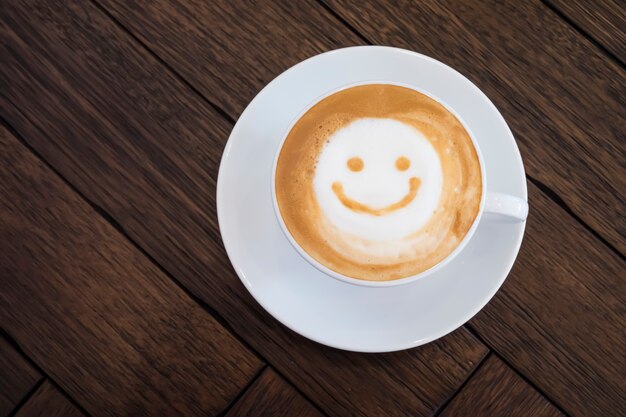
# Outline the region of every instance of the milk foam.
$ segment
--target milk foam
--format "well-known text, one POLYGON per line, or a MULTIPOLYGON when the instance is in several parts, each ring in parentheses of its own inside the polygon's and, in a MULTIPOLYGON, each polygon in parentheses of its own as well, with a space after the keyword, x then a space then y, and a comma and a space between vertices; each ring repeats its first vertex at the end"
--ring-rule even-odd
POLYGON ((364 250, 375 258, 396 252, 409 243, 403 240, 426 224, 437 209, 442 191, 443 177, 441 164, 438 154, 429 141, 421 132, 409 125, 393 119, 381 118, 359 118, 330 135, 318 158, 313 182, 315 195, 323 214, 332 225, 342 232, 370 242, 364 250), (414 199, 408 204, 385 214, 377 215, 355 211, 342 203, 333 190, 333 183, 340 183, 346 196, 350 199, 374 209, 380 209, 401 201, 410 191, 410 181, 412 177, 419 179, 419 187, 414 199), (348 168, 347 161, 354 157, 361 158, 364 164, 362 171, 354 172, 348 168), (404 171, 397 170, 396 162, 402 156, 410 161, 410 167, 404 171), (397 240, 398 246, 392 243, 397 240))

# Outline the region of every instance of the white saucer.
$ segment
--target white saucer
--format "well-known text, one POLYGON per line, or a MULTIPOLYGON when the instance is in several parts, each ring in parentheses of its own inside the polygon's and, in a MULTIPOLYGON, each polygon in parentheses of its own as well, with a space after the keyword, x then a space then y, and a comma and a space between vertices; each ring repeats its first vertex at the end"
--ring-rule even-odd
POLYGON ((271 192, 271 169, 277 146, 291 121, 301 110, 318 97, 341 86, 371 80, 385 80, 412 85, 419 89, 428 91, 455 109, 476 137, 485 159, 488 191, 506 193, 527 199, 525 174, 520 154, 511 132, 497 109, 479 89, 459 73, 434 59, 409 51, 387 47, 365 46, 336 50, 313 57, 287 70, 264 88, 247 107, 236 124, 227 143, 220 166, 217 189, 218 218, 224 244, 235 270, 246 287, 258 302, 279 321, 296 332, 319 343, 346 350, 365 352, 388 352, 415 347, 439 338, 456 329, 477 313, 492 297, 504 281, 518 253, 526 223, 513 223, 485 215, 468 246, 450 264, 433 274, 410 284, 386 288, 361 287, 341 282, 322 273, 302 258, 290 244, 280 229, 272 207, 271 192))

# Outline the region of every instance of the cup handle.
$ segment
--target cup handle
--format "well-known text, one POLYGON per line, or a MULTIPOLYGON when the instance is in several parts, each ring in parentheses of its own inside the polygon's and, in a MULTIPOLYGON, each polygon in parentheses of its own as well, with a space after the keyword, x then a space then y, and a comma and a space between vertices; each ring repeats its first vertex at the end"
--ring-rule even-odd
POLYGON ((484 212, 502 215, 521 221, 525 221, 528 214, 528 203, 523 199, 513 196, 505 194, 493 192, 487 192, 485 201, 484 212))

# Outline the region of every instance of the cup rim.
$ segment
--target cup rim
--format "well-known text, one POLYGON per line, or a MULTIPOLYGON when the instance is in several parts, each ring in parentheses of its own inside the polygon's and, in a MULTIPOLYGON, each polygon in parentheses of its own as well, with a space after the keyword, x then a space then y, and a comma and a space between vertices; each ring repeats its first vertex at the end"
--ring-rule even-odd
POLYGON ((377 79, 345 84, 322 94, 313 100, 300 112, 290 122, 278 145, 272 164, 271 181, 271 193, 274 212, 283 233, 297 253, 313 266, 328 276, 340 281, 359 286, 381 288, 409 284, 432 274, 441 269, 455 258, 467 245, 474 234, 483 215, 487 190, 485 166, 481 150, 471 130, 460 115, 447 103, 428 91, 410 84, 386 80, 378 80, 377 79), (405 277, 392 280, 374 281, 350 277, 329 268, 308 254, 294 238, 284 222, 276 196, 275 180, 278 160, 284 144, 293 127, 302 116, 318 103, 328 97, 341 91, 354 87, 373 84, 383 84, 404 87, 425 95, 436 101, 457 118, 468 134, 478 157, 481 174, 481 197, 478 212, 472 224, 461 241, 454 250, 438 263, 420 273, 405 277))

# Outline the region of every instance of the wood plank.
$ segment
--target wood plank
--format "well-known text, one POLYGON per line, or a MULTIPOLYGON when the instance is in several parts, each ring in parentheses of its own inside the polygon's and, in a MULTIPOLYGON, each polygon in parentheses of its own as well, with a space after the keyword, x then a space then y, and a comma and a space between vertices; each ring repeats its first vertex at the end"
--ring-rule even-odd
POLYGON ((429 55, 450 65, 465 75, 487 94, 502 113, 516 137, 528 174, 549 187, 581 218, 622 253, 626 254, 626 218, 623 214, 623 203, 626 199, 626 150, 624 133, 626 129, 626 76, 624 71, 601 51, 538 1, 504 2, 493 0, 478 2, 423 2, 418 5, 407 2, 386 2, 371 0, 363 4, 340 0, 328 0, 331 7, 372 42, 411 49, 429 55))
POLYGON ((24 357, 12 347, 5 338, 0 338, 0 415, 8 415, 18 404, 36 385, 40 381, 42 377, 38 371, 32 367, 24 357))
POLYGON ((573 22, 581 28, 620 60, 623 65, 626 60, 626 7, 623 1, 609 0, 596 0, 591 2, 583 0, 547 0, 546 2, 551 5, 573 22))
POLYGON ((494 417, 558 417, 564 415, 544 397, 524 381, 512 370, 496 357, 492 355, 488 357, 464 387, 453 399, 443 411, 439 417, 487 416, 494 417))
POLYGON ((132 415, 139 413, 166 415, 210 415, 218 413, 236 396, 261 366, 258 359, 191 299, 43 164, 2 127, 0 135, 0 264, 2 269, 0 323, 34 361, 90 412, 101 414, 132 415))
POLYGON ((286 69, 307 58, 325 51, 363 43, 358 37, 345 30, 341 23, 328 15, 315 0, 273 2, 269 1, 258 2, 253 6, 246 0, 220 0, 208 2, 201 0, 188 0, 131 2, 120 0, 97 0, 121 23, 162 58, 204 95, 235 119, 261 88, 286 69))
POLYGON ((17 413, 15 417, 85 417, 81 410, 71 402, 48 381, 47 379, 17 413))
POLYGON ((616 409, 626 410, 626 398, 623 394, 626 387, 626 332, 626 262, 610 252, 584 228, 565 213, 535 187, 530 186, 529 196, 533 209, 528 221, 525 240, 514 268, 503 286, 492 300, 470 323, 474 328, 490 345, 567 412, 573 415, 613 415, 616 409))
POLYGON ((285 417, 295 416, 304 417, 321 417, 321 413, 303 397, 289 384, 280 377, 270 368, 266 368, 260 376, 226 415, 226 417, 242 417, 247 416, 251 417, 262 416, 285 417))
POLYGON ((0 99, 3 114, 33 147, 88 198, 112 216, 122 229, 177 279, 222 316, 227 323, 302 392, 329 414, 373 414, 386 409, 388 415, 427 415, 456 389, 485 354, 487 350, 463 328, 435 343, 410 351, 381 355, 353 354, 324 347, 296 335, 278 323, 256 304, 236 276, 221 245, 215 211, 215 184, 219 160, 231 126, 182 83, 88 2, 72 2, 32 1, 5 7, 4 29, 0 32, 5 60, 0 67, 0 79, 5 99, 0 99))

